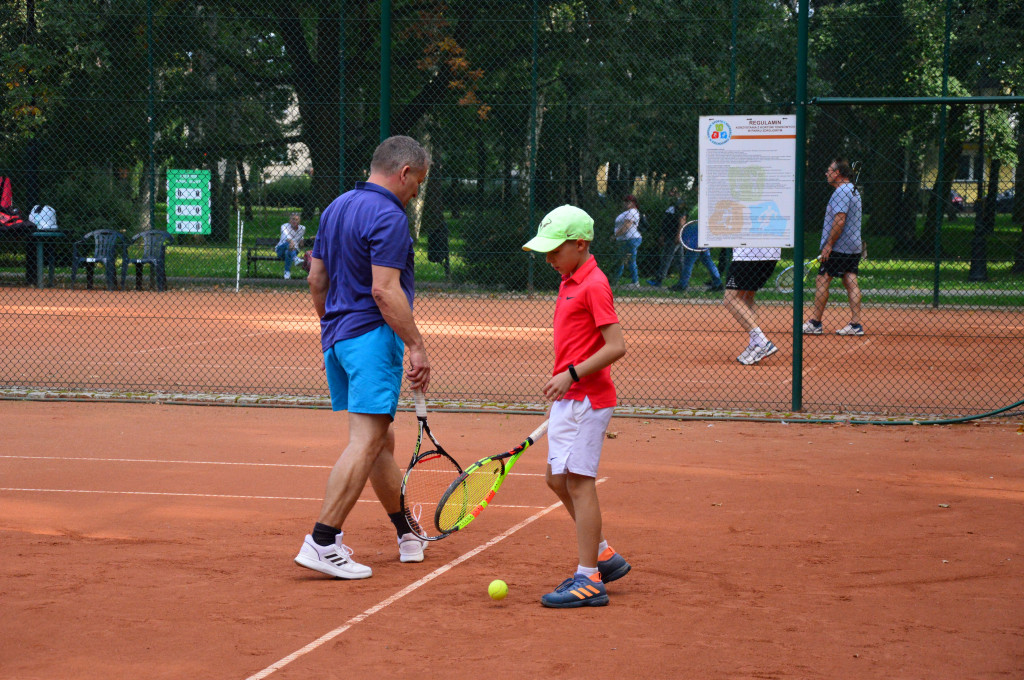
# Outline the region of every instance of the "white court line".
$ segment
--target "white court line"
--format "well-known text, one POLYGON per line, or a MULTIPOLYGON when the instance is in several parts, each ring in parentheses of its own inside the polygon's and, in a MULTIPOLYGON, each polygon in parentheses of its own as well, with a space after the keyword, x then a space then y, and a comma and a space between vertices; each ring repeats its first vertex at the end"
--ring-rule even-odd
POLYGON ((179 464, 188 465, 218 465, 241 466, 270 467, 309 468, 322 469, 331 469, 331 465, 315 465, 241 462, 207 461, 198 461, 155 459, 133 459, 109 458, 38 456, 6 455, 0 455, 0 459, 51 460, 137 463, 179 464))
MULTIPOLYGON (((176 464, 191 465, 213 465, 292 468, 327 469, 332 469, 333 465, 316 465, 244 462, 208 461, 196 461, 161 459, 133 459, 111 458, 76 457, 37 456, 17 455, 0 455, 0 459, 45 460, 107 462, 134 463, 176 464)), ((510 476, 525 476, 540 477, 545 475, 541 473, 517 473, 510 473, 510 476)))
POLYGON ((213 343, 218 343, 259 336, 268 334, 274 332, 269 330, 260 332, 239 335, 200 341, 164 346, 131 352, 131 355, 136 355, 195 346, 213 343))
MULTIPOLYGON (((0 487, 0 491, 15 492, 60 493, 101 494, 151 496, 193 497, 210 498, 248 499, 277 500, 322 501, 322 498, 287 497, 209 494, 174 492, 117 491, 103 490, 57 489, 31 488, 16 488, 0 487)), ((377 502, 368 500, 361 500, 358 502, 377 502)))
MULTIPOLYGON (((493 546, 562 505, 560 501, 545 508, 483 544, 444 565, 358 615, 350 619, 340 626, 248 678, 247 680, 262 680, 304 655, 313 651, 374 614, 382 610, 465 561, 493 546)), ((607 478, 603 478, 596 483, 603 483, 607 478)))
MULTIPOLYGON (((209 494, 178 492, 159 492, 65 489, 28 488, 0 487, 0 492, 61 493, 96 494, 150 496, 185 497, 256 500, 277 500, 323 502, 323 498, 262 496, 246 495, 209 494)), ((496 504, 491 504, 489 507, 533 510, 543 506, 496 504)), ((358 503, 380 503, 374 499, 358 499, 358 503)))

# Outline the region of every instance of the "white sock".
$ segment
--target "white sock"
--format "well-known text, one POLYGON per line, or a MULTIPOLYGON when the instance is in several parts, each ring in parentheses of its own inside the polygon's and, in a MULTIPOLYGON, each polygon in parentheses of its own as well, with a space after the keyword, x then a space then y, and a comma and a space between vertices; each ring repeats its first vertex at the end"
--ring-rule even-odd
POLYGON ((767 337, 759 327, 756 327, 749 332, 751 340, 751 344, 761 346, 765 346, 768 342, 767 337))
POLYGON ((585 567, 579 564, 575 573, 581 574, 588 577, 598 572, 598 567, 585 567))
POLYGON ((599 557, 609 546, 608 543, 605 539, 604 541, 601 541, 598 547, 598 553, 599 557))

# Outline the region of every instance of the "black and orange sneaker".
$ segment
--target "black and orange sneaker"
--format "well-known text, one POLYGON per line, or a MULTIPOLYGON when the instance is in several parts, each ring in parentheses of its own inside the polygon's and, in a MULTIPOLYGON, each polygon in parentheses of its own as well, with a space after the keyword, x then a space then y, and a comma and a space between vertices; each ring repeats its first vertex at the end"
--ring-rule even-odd
POLYGON ((562 582, 554 591, 543 596, 540 600, 544 606, 555 608, 571 608, 587 606, 605 606, 610 602, 604 584, 601 580, 600 573, 596 573, 591 576, 587 576, 578 573, 562 582))
POLYGON ((599 555, 598 564, 599 572, 604 583, 609 583, 625 576, 631 569, 631 565, 619 554, 613 548, 609 547, 599 555))

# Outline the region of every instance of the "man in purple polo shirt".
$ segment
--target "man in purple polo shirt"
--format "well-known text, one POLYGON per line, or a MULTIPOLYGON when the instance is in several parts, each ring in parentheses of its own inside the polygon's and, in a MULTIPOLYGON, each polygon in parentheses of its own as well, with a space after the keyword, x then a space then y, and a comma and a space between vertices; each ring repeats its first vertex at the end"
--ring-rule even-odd
POLYGON ((343 524, 368 480, 395 526, 401 562, 422 562, 425 543, 417 539, 400 509, 401 473, 394 459, 395 438, 392 426, 402 378, 404 350, 409 349, 409 368, 404 371, 412 388, 426 389, 430 378, 430 367, 424 344, 411 312, 414 292, 413 246, 404 207, 417 194, 430 166, 430 154, 411 137, 393 136, 380 143, 372 158, 369 178, 333 201, 322 214, 312 256, 308 280, 313 301, 320 319, 324 364, 334 411, 348 410, 349 441, 330 473, 319 519, 294 560, 300 565, 345 580, 371 577, 371 568, 351 560, 352 550, 342 543, 343 524))

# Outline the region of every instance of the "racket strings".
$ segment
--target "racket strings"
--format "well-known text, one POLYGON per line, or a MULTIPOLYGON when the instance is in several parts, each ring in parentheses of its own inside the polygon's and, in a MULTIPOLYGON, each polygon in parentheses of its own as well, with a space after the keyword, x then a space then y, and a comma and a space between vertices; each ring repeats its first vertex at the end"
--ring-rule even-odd
POLYGON ((424 508, 433 508, 437 501, 460 475, 462 471, 453 459, 435 451, 429 451, 419 456, 408 471, 404 486, 404 500, 407 520, 417 525, 412 527, 417 535, 429 537, 438 531, 433 527, 424 527, 420 520, 424 508))
POLYGON ((435 523, 442 532, 452 531, 471 513, 488 498, 495 483, 501 478, 506 470, 502 459, 492 459, 467 473, 459 483, 450 488, 435 512, 435 523))

